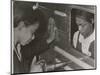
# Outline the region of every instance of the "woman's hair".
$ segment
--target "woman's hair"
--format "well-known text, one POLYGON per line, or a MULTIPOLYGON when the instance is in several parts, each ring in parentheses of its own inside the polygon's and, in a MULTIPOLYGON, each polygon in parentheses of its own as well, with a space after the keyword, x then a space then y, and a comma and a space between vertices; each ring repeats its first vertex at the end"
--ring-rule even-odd
POLYGON ((74 9, 74 13, 75 17, 77 17, 81 18, 90 23, 90 25, 92 25, 93 30, 94 28, 94 14, 84 10, 78 9, 74 9))
POLYGON ((94 14, 87 11, 81 10, 82 9, 78 10, 80 9, 75 9, 75 16, 78 17, 79 17, 85 20, 90 23, 92 23, 94 18, 94 14))
POLYGON ((31 6, 28 4, 29 5, 25 4, 27 5, 23 4, 25 5, 22 4, 14 3, 13 13, 14 19, 14 28, 16 28, 19 24, 20 21, 24 21, 26 27, 30 25, 34 25, 34 23, 38 22, 39 24, 39 26, 35 33, 36 34, 40 33, 38 34, 40 35, 41 33, 41 35, 45 33, 47 29, 47 22, 48 22, 45 14, 42 10, 38 8, 39 9, 33 10, 32 6, 31 6))

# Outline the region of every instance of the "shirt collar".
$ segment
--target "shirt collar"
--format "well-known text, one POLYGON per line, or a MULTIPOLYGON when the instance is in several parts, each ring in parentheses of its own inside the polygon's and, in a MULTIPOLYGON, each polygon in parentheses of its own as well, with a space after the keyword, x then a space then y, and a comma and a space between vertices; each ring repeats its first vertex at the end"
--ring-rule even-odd
POLYGON ((81 33, 79 36, 79 42, 81 42, 81 43, 86 40, 86 41, 91 42, 95 40, 95 29, 92 34, 86 38, 84 38, 84 37, 81 33))

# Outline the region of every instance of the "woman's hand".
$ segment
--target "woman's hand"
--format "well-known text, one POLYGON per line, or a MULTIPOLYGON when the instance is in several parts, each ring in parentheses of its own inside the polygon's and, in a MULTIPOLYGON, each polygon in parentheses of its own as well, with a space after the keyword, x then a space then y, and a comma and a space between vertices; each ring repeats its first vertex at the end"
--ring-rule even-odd
POLYGON ((37 63, 36 56, 34 56, 34 57, 31 64, 30 72, 43 72, 42 66, 38 61, 37 63))
POLYGON ((47 40, 48 45, 50 43, 54 40, 56 36, 56 32, 57 28, 55 22, 55 20, 51 17, 50 16, 48 26, 48 30, 49 38, 47 40))

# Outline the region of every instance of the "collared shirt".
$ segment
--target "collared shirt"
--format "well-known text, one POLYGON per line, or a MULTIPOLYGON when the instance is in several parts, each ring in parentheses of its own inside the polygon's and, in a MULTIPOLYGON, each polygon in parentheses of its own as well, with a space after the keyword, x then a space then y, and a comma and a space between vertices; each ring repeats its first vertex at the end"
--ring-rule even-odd
POLYGON ((13 56, 13 68, 14 74, 19 73, 23 73, 24 71, 24 66, 22 62, 22 58, 21 51, 20 53, 21 47, 19 43, 18 45, 14 47, 13 56))
POLYGON ((78 32, 80 31, 75 32, 73 39, 73 44, 74 48, 76 48, 78 44, 78 41, 81 45, 81 52, 89 56, 91 56, 91 53, 89 49, 91 44, 95 39, 95 29, 93 32, 89 37, 85 38, 84 37, 83 35, 78 32))
POLYGON ((15 49, 14 50, 17 56, 19 61, 21 61, 22 57, 21 52, 20 53, 21 47, 19 43, 16 48, 15 46, 15 49))

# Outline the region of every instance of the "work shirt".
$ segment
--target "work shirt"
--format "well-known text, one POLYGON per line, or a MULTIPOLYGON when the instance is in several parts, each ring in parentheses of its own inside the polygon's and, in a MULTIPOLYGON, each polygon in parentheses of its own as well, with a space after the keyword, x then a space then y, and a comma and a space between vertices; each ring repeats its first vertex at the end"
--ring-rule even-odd
POLYGON ((18 51, 16 53, 15 49, 13 53, 14 58, 13 56, 13 60, 14 64, 13 62, 14 68, 14 73, 29 73, 30 71, 30 66, 32 62, 32 60, 34 57, 35 56, 36 56, 38 61, 39 58, 38 58, 41 53, 45 51, 49 48, 48 44, 46 43, 46 39, 42 38, 44 39, 36 39, 32 41, 28 44, 25 46, 20 46, 16 45, 19 47, 14 48, 18 51))
POLYGON ((73 37, 73 44, 74 48, 75 48, 79 51, 86 55, 91 57, 94 58, 94 53, 95 53, 94 49, 95 35, 95 29, 93 32, 89 37, 85 38, 84 37, 82 34, 81 35, 79 31, 75 32, 74 36, 73 37))

